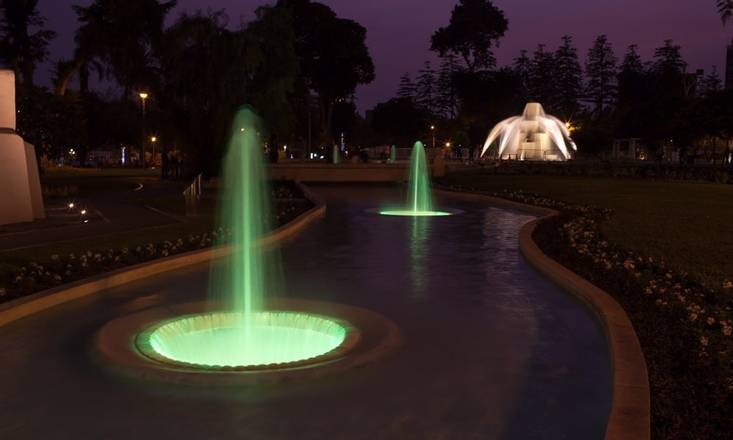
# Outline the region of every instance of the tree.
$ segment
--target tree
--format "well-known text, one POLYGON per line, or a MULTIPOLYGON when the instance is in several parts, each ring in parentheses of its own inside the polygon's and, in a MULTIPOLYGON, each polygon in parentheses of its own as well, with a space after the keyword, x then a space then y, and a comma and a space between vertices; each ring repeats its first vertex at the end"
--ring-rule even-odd
POLYGON ((529 58, 527 50, 521 50, 519 57, 515 58, 512 67, 514 72, 521 84, 522 101, 529 101, 531 93, 530 94, 532 67, 532 60, 529 58))
POLYGON ((673 44, 672 40, 665 40, 664 45, 655 49, 654 60, 653 67, 656 73, 664 75, 680 75, 684 74, 687 68, 687 64, 682 57, 681 52, 681 46, 673 44))
POLYGON ((305 84, 305 88, 315 91, 319 97, 321 110, 322 136, 329 142, 333 140, 331 126, 334 104, 352 95, 358 85, 370 83, 374 78, 374 65, 366 45, 366 29, 355 21, 340 18, 326 5, 308 0, 279 0, 275 8, 286 8, 290 10, 293 18, 296 46, 302 80, 305 84))
POLYGON ((557 94, 557 85, 555 75, 555 71, 556 63, 554 53, 546 51, 544 45, 540 44, 534 53, 529 74, 529 96, 531 101, 532 100, 540 103, 553 113, 558 107, 556 100, 557 94))
POLYGON ((452 121, 457 117, 458 109, 458 104, 455 83, 455 76, 461 69, 455 54, 449 53, 441 57, 441 65, 438 76, 437 85, 437 104, 438 112, 452 121))
POLYGON ((582 70, 578 59, 577 50, 573 45, 572 37, 566 35, 562 37, 562 44, 556 51, 554 56, 555 64, 556 97, 557 109, 558 114, 566 118, 570 118, 577 110, 582 88, 582 70))
POLYGON ((46 19, 41 16, 37 8, 38 0, 0 0, 0 60, 22 77, 25 84, 33 86, 33 76, 37 65, 47 59, 48 53, 47 47, 50 41, 55 37, 56 33, 50 30, 44 29, 46 19))
POLYGON ((717 5, 719 14, 724 25, 733 17, 733 0, 717 0, 717 5))
POLYGON ((425 128, 428 124, 429 117, 425 111, 415 105, 413 101, 401 98, 395 98, 386 102, 378 104, 372 111, 371 125, 377 136, 376 140, 380 143, 389 144, 412 145, 413 142, 425 134, 425 128))
POLYGON ((294 118, 289 103, 298 69, 291 15, 288 9, 261 7, 256 10, 256 19, 245 28, 234 31, 228 29, 226 15, 222 12, 181 16, 163 35, 160 54, 161 85, 156 94, 159 98, 159 103, 172 126, 167 136, 186 149, 206 172, 214 173, 230 130, 231 117, 242 104, 250 104, 262 118, 265 128, 285 139, 293 128, 294 118))
POLYGON ((411 79, 409 73, 406 73, 401 77, 397 95, 401 99, 405 99, 409 100, 414 101, 417 93, 417 86, 411 79))
POLYGON ((436 102, 436 75, 431 65, 430 61, 426 61, 423 68, 419 72, 417 79, 417 88, 416 101, 417 105, 423 109, 429 114, 435 114, 436 110, 435 106, 436 102))
POLYGON ((715 93, 720 91, 722 88, 722 82, 720 77, 717 71, 717 67, 713 65, 711 72, 704 77, 700 82, 699 93, 702 96, 709 96, 715 93))
POLYGON ((112 77, 121 85, 125 96, 129 96, 135 88, 150 88, 155 80, 154 63, 158 45, 162 37, 165 18, 176 4, 176 0, 170 0, 161 3, 157 0, 95 0, 87 6, 73 6, 80 24, 75 36, 76 47, 73 60, 66 64, 66 68, 59 76, 56 87, 57 93, 63 95, 72 77, 78 73, 83 83, 91 66, 99 75, 112 77))
POLYGON ((496 65, 496 61, 492 49, 504 35, 508 28, 508 22, 503 12, 499 9, 489 0, 459 0, 459 4, 455 6, 452 12, 449 26, 439 28, 431 37, 431 50, 436 51, 443 55, 452 53, 462 58, 470 72, 489 69, 496 65))
POLYGON ((586 76, 587 80, 586 89, 586 94, 587 100, 595 106, 595 114, 602 115, 605 109, 613 105, 615 101, 618 88, 617 79, 617 59, 609 42, 606 35, 601 35, 596 38, 594 45, 590 48, 586 62, 586 76))

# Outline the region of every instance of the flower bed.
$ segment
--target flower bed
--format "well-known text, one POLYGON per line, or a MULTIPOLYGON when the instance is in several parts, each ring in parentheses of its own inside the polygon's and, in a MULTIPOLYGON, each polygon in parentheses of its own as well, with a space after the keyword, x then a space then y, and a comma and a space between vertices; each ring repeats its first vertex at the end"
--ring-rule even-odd
MULTIPOLYGON (((212 231, 199 234, 192 234, 176 239, 117 249, 89 249, 65 255, 54 254, 29 263, 9 275, 8 279, 0 281, 0 302, 6 302, 20 297, 102 273, 153 260, 209 247, 216 243, 227 242, 230 233, 227 229, 219 228, 212 231)), ((312 203, 304 197, 294 185, 286 183, 277 183, 273 188, 274 207, 273 214, 275 227, 279 227, 288 223, 312 207, 312 203)))
MULTIPOLYGON (((505 191, 489 195, 523 203, 555 209, 561 212, 560 216, 540 223, 533 238, 545 253, 615 297, 630 317, 640 341, 648 367, 650 382, 653 437, 665 439, 730 439, 733 427, 733 282, 727 280, 717 289, 709 289, 686 274, 673 271, 660 261, 619 248, 606 240, 599 226, 614 213, 608 209, 575 205, 520 191, 505 191)), ((465 188, 454 188, 474 192, 465 188)))

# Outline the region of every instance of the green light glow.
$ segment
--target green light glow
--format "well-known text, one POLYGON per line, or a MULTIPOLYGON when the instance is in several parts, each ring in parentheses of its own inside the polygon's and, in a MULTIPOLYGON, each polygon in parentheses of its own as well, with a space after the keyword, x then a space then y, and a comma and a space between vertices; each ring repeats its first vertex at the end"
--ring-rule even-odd
POLYGON ((413 212, 427 212, 432 211, 432 197, 430 185, 430 172, 427 162, 424 147, 422 143, 418 141, 414 145, 411 157, 411 163, 408 187, 408 207, 411 207, 413 212))
POLYGON ((423 217, 449 216, 453 214, 448 212, 438 211, 427 211, 405 210, 382 210, 378 212, 380 215, 391 216, 423 217))
POLYGON ((390 149, 390 162, 394 163, 397 159, 397 155, 396 146, 394 145, 392 145, 390 149))
POLYGON ((143 346, 148 345, 161 356, 174 361, 206 367, 226 367, 259 366, 272 364, 289 363, 310 359, 329 352, 335 349, 344 342, 347 332, 345 327, 332 320, 300 313, 284 312, 258 312, 245 319, 242 315, 234 313, 213 313, 184 317, 164 323, 147 334, 143 346))
MULTIPOLYGON (((264 154, 262 128, 259 120, 251 110, 244 108, 237 113, 223 166, 222 183, 220 189, 219 222, 223 229, 231 232, 231 237, 219 237, 219 244, 231 244, 232 252, 224 261, 212 265, 209 293, 215 304, 222 304, 224 309, 205 314, 179 318, 160 325, 151 333, 142 334, 144 352, 152 352, 167 359, 203 367, 208 366, 241 367, 270 364, 291 363, 325 354, 342 344, 346 335, 346 328, 333 321, 305 314, 263 311, 263 294, 278 291, 272 285, 279 266, 276 261, 268 262, 260 241, 271 230, 270 197, 263 161, 264 154)), ((269 255, 276 259, 277 251, 269 255)))
POLYGON ((340 151, 338 146, 334 144, 333 148, 332 157, 332 163, 335 164, 340 164, 341 162, 340 151))
POLYGON ((409 181, 408 184, 408 192, 407 209, 392 209, 379 211, 380 215, 391 216, 418 217, 430 217, 449 216, 453 213, 441 211, 436 211, 432 209, 432 196, 430 184, 430 174, 423 144, 419 141, 414 144, 411 156, 409 181))

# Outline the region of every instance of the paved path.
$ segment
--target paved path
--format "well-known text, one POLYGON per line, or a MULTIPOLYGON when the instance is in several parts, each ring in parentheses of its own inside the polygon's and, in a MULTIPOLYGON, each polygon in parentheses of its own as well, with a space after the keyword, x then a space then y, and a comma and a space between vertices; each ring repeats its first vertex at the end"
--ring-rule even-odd
MULTIPOLYGON (((174 215, 148 208, 143 201, 147 199, 180 195, 180 183, 161 181, 157 178, 141 177, 104 178, 105 185, 109 186, 111 181, 115 183, 112 188, 106 187, 104 191, 94 191, 93 184, 87 183, 82 189, 80 195, 69 199, 75 203, 77 208, 86 207, 89 223, 82 223, 78 217, 66 219, 52 219, 30 228, 19 226, 0 233, 0 253, 45 246, 52 243, 85 239, 144 228, 157 227, 180 222, 174 215)), ((63 211, 55 209, 65 203, 64 199, 57 198, 49 202, 47 208, 54 207, 46 213, 52 217, 63 215, 63 211)))
POLYGON ((602 330, 584 308, 533 271, 518 253, 517 231, 530 217, 510 211, 446 200, 440 206, 466 210, 464 214, 448 218, 419 219, 385 218, 364 211, 398 195, 393 189, 319 187, 329 201, 328 215, 281 248, 287 295, 353 304, 383 313, 397 323, 405 334, 405 344, 395 356, 364 368, 314 380, 277 385, 221 389, 144 383, 107 375, 94 364, 89 353, 94 334, 107 320, 150 307, 203 298, 207 283, 207 267, 199 267, 138 282, 91 298, 68 304, 4 327, 0 333, 0 439, 98 438, 113 439, 147 438, 388 439, 602 439, 611 402, 610 361, 602 330))

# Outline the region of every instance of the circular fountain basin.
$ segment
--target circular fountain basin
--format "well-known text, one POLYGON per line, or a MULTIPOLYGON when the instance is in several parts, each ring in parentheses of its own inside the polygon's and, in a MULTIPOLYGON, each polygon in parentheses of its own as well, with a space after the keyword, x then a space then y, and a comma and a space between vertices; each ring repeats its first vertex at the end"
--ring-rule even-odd
POLYGON ((148 380, 209 385, 241 385, 259 383, 276 383, 334 373, 368 364, 389 355, 402 344, 401 330, 391 321, 378 313, 357 307, 320 301, 279 298, 266 301, 266 312, 255 313, 247 330, 240 326, 242 314, 211 311, 216 304, 200 302, 155 307, 113 320, 102 327, 95 338, 95 357, 103 368, 112 373, 148 380))
POLYGON ((380 215, 389 216, 416 217, 437 217, 450 216, 455 214, 447 211, 427 211, 405 210, 380 210, 379 213, 380 215))
POLYGON ((351 344, 357 336, 349 324, 332 319, 304 313, 267 311, 246 315, 223 312, 192 315, 176 318, 156 324, 140 334, 136 341, 137 347, 143 354, 161 362, 185 365, 209 369, 236 369, 259 368, 270 366, 283 366, 311 360, 332 354, 345 343, 351 344))

